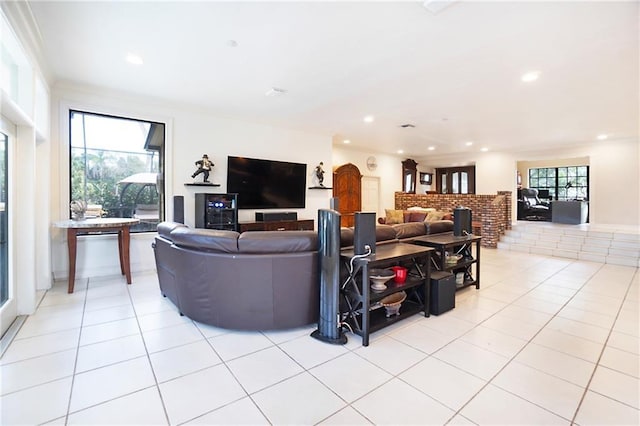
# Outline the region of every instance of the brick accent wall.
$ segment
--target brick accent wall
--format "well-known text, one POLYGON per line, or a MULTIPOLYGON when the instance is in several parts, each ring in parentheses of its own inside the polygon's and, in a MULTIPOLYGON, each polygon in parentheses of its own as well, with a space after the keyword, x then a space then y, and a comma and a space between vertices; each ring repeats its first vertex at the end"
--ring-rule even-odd
POLYGON ((481 245, 485 247, 496 248, 501 235, 503 235, 506 229, 511 229, 512 191, 498 191, 497 195, 469 194, 411 194, 400 192, 395 192, 395 209, 404 210, 415 206, 435 208, 442 211, 453 211, 454 207, 463 206, 472 209, 472 221, 481 223, 481 234, 482 238, 481 245))

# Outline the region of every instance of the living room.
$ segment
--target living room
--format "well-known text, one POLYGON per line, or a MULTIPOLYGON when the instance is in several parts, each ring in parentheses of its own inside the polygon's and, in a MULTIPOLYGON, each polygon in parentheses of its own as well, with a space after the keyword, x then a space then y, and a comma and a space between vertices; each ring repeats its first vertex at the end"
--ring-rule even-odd
MULTIPOLYGON (((418 162, 418 171, 433 173, 437 167, 475 164, 477 194, 494 194, 498 191, 516 191, 516 171, 518 161, 555 161, 559 159, 588 158, 590 170, 590 223, 640 226, 640 157, 638 153, 638 97, 618 99, 632 119, 609 125, 623 127, 630 121, 635 127, 631 133, 601 141, 593 134, 565 145, 550 143, 538 144, 534 141, 514 151, 501 147, 482 152, 480 144, 451 151, 442 150, 426 151, 431 140, 417 140, 415 147, 402 153, 368 144, 366 134, 383 133, 400 123, 376 114, 376 122, 363 124, 362 117, 370 112, 347 106, 342 111, 352 113, 343 119, 367 127, 350 145, 343 142, 350 136, 325 132, 320 125, 302 130, 294 123, 295 113, 276 124, 261 117, 259 110, 296 110, 286 98, 295 94, 294 90, 280 98, 260 97, 258 108, 240 119, 232 103, 228 109, 208 107, 183 101, 170 101, 164 96, 119 90, 106 83, 98 86, 81 79, 73 81, 52 78, 51 67, 27 35, 31 32, 16 18, 25 13, 24 4, 2 4, 11 28, 26 48, 25 61, 31 72, 28 101, 3 96, 2 113, 14 123, 17 143, 11 173, 15 213, 12 235, 21 235, 15 244, 13 278, 20 283, 17 289, 19 302, 14 311, 21 315, 33 314, 43 291, 49 289, 55 280, 63 280, 67 275, 67 244, 63 231, 51 227, 51 223, 69 218, 69 110, 78 110, 165 123, 166 129, 165 195, 164 218, 171 219, 173 209, 172 195, 185 195, 185 222, 194 225, 194 194, 201 191, 184 185, 192 181, 193 162, 207 152, 215 164, 210 180, 221 184, 220 192, 225 192, 227 156, 244 156, 307 164, 311 186, 311 170, 322 160, 326 171, 324 185, 332 187, 331 171, 338 166, 352 162, 367 176, 379 180, 378 217, 394 205, 394 193, 401 190, 402 161, 409 157, 418 162), (25 172, 18 164, 37 164, 36 169, 25 172), (368 165, 371 156, 375 157, 376 166, 373 170, 368 165)), ((82 242, 79 249, 78 276, 83 277, 108 276, 118 272, 118 256, 109 237, 95 236, 82 242)), ((131 268, 135 274, 153 271, 155 267, 151 244, 154 236, 148 233, 131 236, 131 268)), ((331 191, 307 191, 306 208, 297 210, 300 218, 316 219, 318 209, 328 207, 331 191)), ((455 117, 443 117, 434 113, 433 131, 455 121, 455 117)), ((568 121, 594 121, 594 116, 573 118, 567 104, 563 104, 568 121)), ((635 36, 635 52, 629 60, 634 66, 623 70, 637 74, 637 40, 635 36)), ((504 114, 501 106, 473 105, 478 109, 495 110, 495 114, 504 114)), ((252 220, 255 210, 240 211, 240 220, 252 220)), ((189 85, 186 69, 184 74, 172 76, 181 84, 189 85)), ((535 105, 543 109, 552 99, 536 99, 535 105)), ((624 90, 637 94, 637 80, 624 90)), ((593 85, 611 81, 593 75, 593 85)), ((433 188, 418 184, 417 190, 422 193, 433 188)), ((637 5, 628 4, 633 16, 637 17, 637 5)), ((588 98, 575 101, 587 103, 600 100, 588 98)), ((338 108, 339 100, 323 108, 338 108)), ((210 90, 215 98, 215 88, 199 87, 203 91, 210 90)), ((159 93, 162 82, 154 82, 159 93)), ((612 132, 607 127, 599 132, 612 132)))

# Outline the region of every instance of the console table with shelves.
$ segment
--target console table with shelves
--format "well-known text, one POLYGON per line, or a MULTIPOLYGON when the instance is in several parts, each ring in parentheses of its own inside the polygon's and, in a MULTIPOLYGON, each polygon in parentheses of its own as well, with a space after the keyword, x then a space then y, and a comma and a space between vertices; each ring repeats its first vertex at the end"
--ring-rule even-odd
POLYGON ((267 221, 241 222, 239 224, 239 232, 252 231, 275 231, 298 230, 314 230, 314 220, 310 219, 301 219, 299 220, 267 221))
POLYGON ((348 323, 354 333, 361 336, 363 346, 369 346, 369 334, 420 312, 424 312, 425 317, 429 317, 431 256, 433 249, 405 243, 395 243, 376 246, 376 253, 363 258, 354 258, 354 250, 341 250, 340 255, 341 262, 340 311, 340 321, 348 323), (371 289, 370 270, 389 268, 393 266, 402 266, 408 269, 407 280, 403 283, 398 283, 392 278, 386 283, 387 289, 378 292, 371 289), (398 315, 387 316, 386 311, 380 302, 385 297, 405 290, 407 298, 402 302, 398 315))
POLYGON ((437 271, 450 271, 455 275, 458 273, 464 273, 464 279, 462 284, 456 283, 456 291, 475 284, 476 289, 480 289, 480 246, 481 236, 475 235, 455 236, 451 233, 441 234, 427 235, 413 239, 411 243, 421 246, 432 247, 435 251, 431 257, 431 262, 437 271), (453 263, 447 262, 447 254, 463 256, 457 262, 453 263))

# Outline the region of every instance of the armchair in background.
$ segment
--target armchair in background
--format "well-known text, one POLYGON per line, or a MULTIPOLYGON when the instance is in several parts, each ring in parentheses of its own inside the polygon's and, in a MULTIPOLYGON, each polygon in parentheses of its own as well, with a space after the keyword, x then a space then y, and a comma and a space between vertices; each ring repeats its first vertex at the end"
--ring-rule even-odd
POLYGON ((519 191, 521 195, 518 201, 518 219, 525 220, 530 220, 551 221, 551 209, 548 203, 542 202, 538 196, 538 190, 533 188, 524 188, 519 191))

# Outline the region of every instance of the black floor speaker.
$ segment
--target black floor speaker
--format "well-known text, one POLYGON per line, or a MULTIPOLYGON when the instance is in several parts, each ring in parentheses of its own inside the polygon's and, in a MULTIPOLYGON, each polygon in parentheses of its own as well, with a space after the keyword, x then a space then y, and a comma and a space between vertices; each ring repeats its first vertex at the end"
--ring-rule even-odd
POLYGON ((437 271, 432 272, 430 277, 431 281, 430 310, 431 314, 439 315, 454 308, 455 308, 455 298, 456 288, 455 277, 451 272, 437 271))
POLYGON ((454 236, 461 236, 468 235, 472 233, 472 213, 471 209, 464 207, 456 207, 453 212, 454 218, 454 236))
POLYGON ((376 227, 375 223, 376 219, 376 213, 370 212, 356 212, 354 222, 354 251, 356 255, 369 253, 365 246, 369 246, 371 250, 371 253, 375 253, 376 235, 376 227))
POLYGON ((184 223, 184 196, 173 196, 173 221, 179 223, 184 223))

